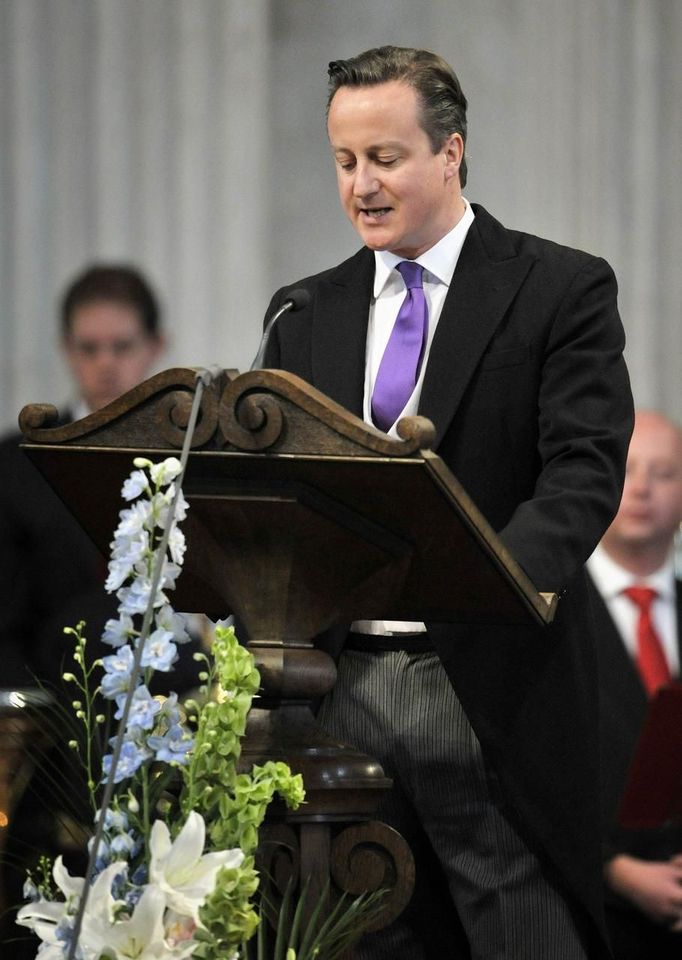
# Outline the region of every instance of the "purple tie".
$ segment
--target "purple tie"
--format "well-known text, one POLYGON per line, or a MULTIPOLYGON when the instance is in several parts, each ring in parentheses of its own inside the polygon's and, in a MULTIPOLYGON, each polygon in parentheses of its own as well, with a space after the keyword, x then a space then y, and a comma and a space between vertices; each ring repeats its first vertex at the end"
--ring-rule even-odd
POLYGON ((422 284, 424 267, 413 261, 402 261, 397 266, 408 290, 399 311, 381 361, 375 383, 372 398, 372 419, 376 426, 385 431, 389 430, 399 416, 412 393, 419 374, 428 327, 428 310, 422 284))

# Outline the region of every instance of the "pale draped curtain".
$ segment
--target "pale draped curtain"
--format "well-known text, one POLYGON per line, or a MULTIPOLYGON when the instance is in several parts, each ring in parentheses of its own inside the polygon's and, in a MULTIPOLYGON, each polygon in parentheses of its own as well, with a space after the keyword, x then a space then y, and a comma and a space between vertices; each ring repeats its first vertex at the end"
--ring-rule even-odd
POLYGON ((0 426, 10 426, 25 401, 64 401, 70 392, 56 342, 56 299, 64 284, 86 261, 119 259, 137 262, 161 292, 171 344, 163 364, 247 366, 257 346, 261 318, 274 287, 330 265, 356 248, 355 236, 339 210, 324 128, 326 62, 384 42, 435 48, 455 65, 469 100, 469 199, 482 203, 504 223, 599 253, 611 262, 619 278, 621 311, 628 335, 628 356, 637 402, 682 418, 682 248, 679 161, 682 144, 682 4, 666 0, 359 0, 21 0, 0 0, 0 426))
POLYGON ((0 244, 0 347, 2 420, 11 423, 23 402, 68 399, 69 381, 57 352, 56 300, 64 285, 83 264, 96 260, 134 261, 149 275, 162 297, 171 344, 163 365, 241 364, 258 341, 258 320, 268 293, 266 184, 269 170, 268 101, 269 97, 268 4, 259 0, 0 0, 0 244))

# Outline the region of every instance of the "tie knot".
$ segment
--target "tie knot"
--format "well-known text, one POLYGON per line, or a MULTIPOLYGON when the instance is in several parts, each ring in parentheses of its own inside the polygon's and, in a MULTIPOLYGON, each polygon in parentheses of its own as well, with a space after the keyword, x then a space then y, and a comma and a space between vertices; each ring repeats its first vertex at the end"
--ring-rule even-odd
POLYGON ((399 263, 397 268, 403 278, 405 284, 408 289, 419 288, 423 288, 423 273, 424 267, 414 261, 405 260, 399 263))
POLYGON ((643 611, 648 611, 653 601, 657 595, 657 591, 652 588, 643 586, 632 586, 623 590, 623 594, 627 596, 635 604, 643 611))

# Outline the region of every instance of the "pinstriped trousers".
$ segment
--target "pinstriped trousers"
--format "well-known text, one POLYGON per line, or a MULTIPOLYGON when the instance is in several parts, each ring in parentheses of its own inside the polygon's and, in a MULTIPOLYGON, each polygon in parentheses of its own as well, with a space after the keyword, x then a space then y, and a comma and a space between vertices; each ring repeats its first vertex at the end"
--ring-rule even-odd
POLYGON ((416 894, 404 914, 386 930, 365 936, 356 953, 361 960, 587 960, 567 902, 544 875, 540 864, 502 810, 494 776, 486 767, 479 744, 436 653, 372 652, 344 650, 339 661, 337 685, 322 704, 319 719, 329 733, 377 758, 395 784, 376 816, 397 829, 410 844, 417 862, 416 894))

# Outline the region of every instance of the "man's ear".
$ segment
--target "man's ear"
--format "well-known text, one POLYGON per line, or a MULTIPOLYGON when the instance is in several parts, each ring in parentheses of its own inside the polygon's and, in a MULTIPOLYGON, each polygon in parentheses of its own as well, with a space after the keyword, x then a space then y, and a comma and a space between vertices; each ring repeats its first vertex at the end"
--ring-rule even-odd
POLYGON ((447 138, 442 149, 445 161, 445 179, 449 180, 458 175, 464 155, 464 142, 460 133, 453 133, 447 138))
POLYGON ((159 358, 166 350, 168 346, 167 338, 163 333, 159 332, 147 338, 148 354, 150 358, 150 362, 157 362, 159 358))

